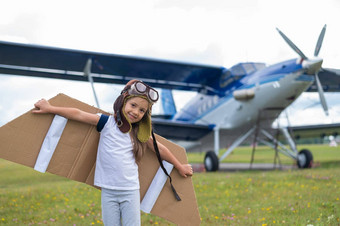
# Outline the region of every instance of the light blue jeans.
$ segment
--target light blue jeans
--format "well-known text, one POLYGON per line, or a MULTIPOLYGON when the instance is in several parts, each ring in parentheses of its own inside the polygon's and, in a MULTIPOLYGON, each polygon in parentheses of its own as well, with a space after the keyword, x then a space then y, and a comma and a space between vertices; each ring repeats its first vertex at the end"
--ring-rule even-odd
POLYGON ((102 188, 101 191, 101 197, 102 215, 103 221, 105 226, 121 226, 119 225, 128 226, 141 226, 140 209, 140 194, 139 190, 114 190, 102 188))

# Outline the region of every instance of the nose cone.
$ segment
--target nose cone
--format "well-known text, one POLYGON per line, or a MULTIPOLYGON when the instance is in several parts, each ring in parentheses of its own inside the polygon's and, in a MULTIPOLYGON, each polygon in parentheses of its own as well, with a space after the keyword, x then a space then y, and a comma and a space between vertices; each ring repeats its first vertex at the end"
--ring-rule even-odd
POLYGON ((323 62, 323 59, 319 58, 315 58, 311 59, 308 59, 303 61, 302 66, 304 68, 307 70, 307 74, 313 75, 320 70, 323 62))

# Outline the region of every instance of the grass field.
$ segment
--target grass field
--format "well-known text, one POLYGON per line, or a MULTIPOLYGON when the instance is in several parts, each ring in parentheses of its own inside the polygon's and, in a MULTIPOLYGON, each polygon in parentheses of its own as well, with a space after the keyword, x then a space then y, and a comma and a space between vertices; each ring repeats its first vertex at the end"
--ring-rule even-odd
MULTIPOLYGON (((314 160, 318 163, 316 168, 305 170, 275 171, 253 171, 206 173, 196 173, 193 177, 193 181, 203 225, 340 225, 340 148, 330 148, 326 146, 309 146, 308 148, 313 152, 314 160)), ((41 224, 56 225, 101 225, 100 192, 92 187, 50 174, 42 174, 26 167, 0 159, 0 225, 37 225, 41 224)), ((249 162, 250 158, 251 148, 241 147, 224 161, 229 162, 249 162)), ((256 150, 255 162, 273 162, 274 153, 264 148, 256 150)), ((172 225, 162 219, 148 214, 142 214, 142 225, 172 225)), ((204 154, 188 154, 190 162, 203 162, 204 154)), ((287 164, 294 164, 290 159, 286 159, 281 156, 281 162, 287 164)))
MULTIPOLYGON (((340 159, 340 147, 330 147, 327 145, 299 145, 299 150, 305 149, 309 149, 313 154, 315 164, 318 165, 322 163, 324 167, 332 164, 332 162, 339 163, 340 159)), ((248 146, 241 146, 234 150, 223 162, 230 163, 249 163, 251 159, 252 148, 248 146)), ((266 146, 260 146, 256 148, 254 156, 254 163, 274 163, 275 152, 270 148, 266 146)), ((191 163, 203 163, 205 153, 188 153, 188 158, 191 163)), ((282 164, 295 164, 295 161, 288 157, 284 155, 280 154, 279 158, 282 164)), ((220 151, 220 155, 224 154, 224 150, 220 151)))

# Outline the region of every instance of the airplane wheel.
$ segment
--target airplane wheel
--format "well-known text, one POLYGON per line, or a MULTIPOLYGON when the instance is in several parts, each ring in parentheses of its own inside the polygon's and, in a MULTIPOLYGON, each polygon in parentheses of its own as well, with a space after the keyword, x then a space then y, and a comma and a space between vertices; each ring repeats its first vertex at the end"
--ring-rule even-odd
POLYGON ((298 155, 297 163, 299 168, 311 168, 313 163, 313 156, 311 152, 307 149, 304 149, 300 151, 298 155))
POLYGON ((217 156, 214 151, 208 151, 205 156, 204 160, 204 164, 206 171, 210 172, 217 171, 219 167, 219 161, 217 156))

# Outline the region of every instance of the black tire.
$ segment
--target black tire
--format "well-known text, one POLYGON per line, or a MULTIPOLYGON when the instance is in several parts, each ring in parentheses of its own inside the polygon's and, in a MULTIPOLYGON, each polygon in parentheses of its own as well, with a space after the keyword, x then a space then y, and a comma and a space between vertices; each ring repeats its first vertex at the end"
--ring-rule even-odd
POLYGON ((204 161, 204 165, 207 172, 213 172, 218 171, 219 167, 219 161, 217 156, 214 151, 208 151, 205 156, 204 161))
POLYGON ((313 156, 311 152, 307 149, 304 149, 299 152, 297 162, 298 167, 302 169, 303 168, 311 168, 313 164, 313 156))

